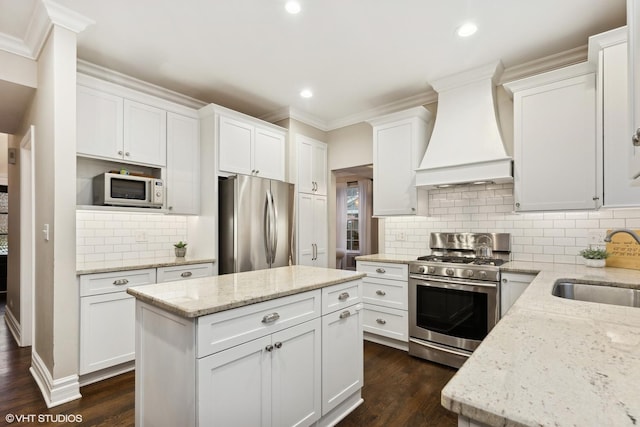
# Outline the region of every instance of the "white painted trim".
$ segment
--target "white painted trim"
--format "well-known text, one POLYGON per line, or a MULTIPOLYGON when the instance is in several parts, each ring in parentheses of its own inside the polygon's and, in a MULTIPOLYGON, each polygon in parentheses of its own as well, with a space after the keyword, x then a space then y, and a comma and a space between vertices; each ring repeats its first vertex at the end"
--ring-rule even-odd
POLYGON ((18 346, 23 347, 21 333, 21 327, 11 310, 10 307, 6 306, 5 311, 5 322, 9 330, 13 336, 18 346))
POLYGON ((22 346, 28 346, 32 344, 34 333, 34 312, 35 260, 35 209, 35 156, 35 126, 31 125, 20 143, 20 154, 19 158, 20 174, 20 206, 21 214, 20 239, 20 302, 21 324, 22 331, 21 340, 22 346))
POLYGON ((42 3, 53 25, 59 26, 67 29, 73 32, 78 33, 82 32, 89 26, 95 24, 95 21, 73 10, 63 6, 51 0, 41 0, 42 3))
POLYGON ((591 73, 596 73, 594 67, 589 62, 581 62, 583 63, 568 66, 529 77, 523 79, 510 82, 503 85, 508 94, 512 97, 515 92, 518 92, 543 85, 548 84, 591 73))
POLYGON ((477 82, 488 80, 492 80, 494 84, 497 82, 504 71, 504 67, 501 61, 499 60, 482 66, 467 70, 432 81, 431 84, 434 90, 439 93, 477 82))
POLYGON ((215 104, 209 104, 198 110, 198 114, 201 119, 213 115, 219 115, 221 114, 227 117, 233 118, 264 128, 268 129, 281 134, 286 134, 289 130, 282 127, 258 118, 215 104))
POLYGON ((4 33, 0 33, 0 49, 29 59, 33 59, 32 51, 30 47, 22 40, 4 33))
POLYGON ((407 352, 408 352, 408 342, 404 341, 397 340, 379 335, 370 333, 371 332, 364 331, 363 336, 364 341, 368 341, 383 345, 407 352))
POLYGON ((588 48, 588 62, 592 64, 594 67, 598 67, 600 50, 622 43, 626 43, 628 38, 627 27, 623 26, 600 34, 589 37, 588 48))
POLYGON ((62 378, 54 380, 46 366, 37 353, 35 349, 32 349, 32 363, 29 370, 39 387, 46 404, 48 408, 56 406, 81 398, 78 375, 72 375, 62 378))
POLYGON ((432 119, 432 113, 428 110, 420 106, 406 110, 400 111, 365 121, 373 126, 379 126, 388 123, 392 123, 401 120, 414 118, 418 118, 426 122, 432 119))
POLYGON ((135 370, 135 360, 127 362, 114 366, 97 371, 82 375, 79 378, 79 383, 81 387, 119 375, 135 370))
POLYGON ((206 102, 190 97, 168 89, 143 81, 116 71, 112 70, 78 59, 77 63, 78 83, 88 86, 97 81, 92 79, 87 80, 86 76, 102 81, 111 83, 168 101, 193 109, 199 109, 207 105, 206 102))
POLYGON ((587 44, 579 47, 555 54, 544 57, 505 69, 498 83, 502 84, 534 75, 586 61, 587 57, 587 44))

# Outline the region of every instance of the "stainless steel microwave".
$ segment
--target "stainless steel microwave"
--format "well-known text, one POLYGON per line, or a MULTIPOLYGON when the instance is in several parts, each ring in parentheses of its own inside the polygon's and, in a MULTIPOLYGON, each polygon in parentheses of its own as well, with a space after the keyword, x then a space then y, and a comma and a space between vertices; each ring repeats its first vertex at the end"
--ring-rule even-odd
POLYGON ((162 179, 112 173, 104 173, 93 178, 93 205, 104 205, 134 207, 163 208, 165 192, 162 179))

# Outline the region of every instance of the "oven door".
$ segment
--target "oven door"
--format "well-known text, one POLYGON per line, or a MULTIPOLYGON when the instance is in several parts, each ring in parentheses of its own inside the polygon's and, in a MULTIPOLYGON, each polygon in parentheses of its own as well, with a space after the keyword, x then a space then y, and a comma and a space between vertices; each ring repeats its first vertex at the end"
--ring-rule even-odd
POLYGON ((482 340, 495 325, 498 319, 498 288, 496 284, 488 283, 467 283, 442 279, 410 277, 409 284, 409 334, 412 338, 416 338, 470 351, 475 350, 482 340))

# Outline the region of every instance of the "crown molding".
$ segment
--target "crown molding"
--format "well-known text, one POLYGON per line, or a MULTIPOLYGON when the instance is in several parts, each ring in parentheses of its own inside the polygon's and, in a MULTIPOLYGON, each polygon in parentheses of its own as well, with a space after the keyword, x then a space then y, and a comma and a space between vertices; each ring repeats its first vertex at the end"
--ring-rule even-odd
POLYGON ((478 67, 440 78, 431 82, 431 85, 434 90, 439 93, 477 82, 490 80, 495 84, 499 79, 504 70, 504 66, 500 60, 478 67))
POLYGON ((169 101, 194 109, 199 109, 207 105, 207 103, 165 88, 149 83, 110 69, 82 60, 78 59, 77 64, 77 72, 101 80, 105 81, 169 101))
POLYGON ((543 85, 549 84, 575 77, 585 75, 594 72, 593 66, 589 62, 585 61, 580 63, 541 73, 518 80, 512 81, 503 85, 508 94, 511 96, 518 92, 543 85))
POLYGON ((600 51, 611 46, 627 42, 628 37, 627 26, 623 26, 594 36, 589 37, 588 46, 588 62, 593 64, 594 67, 597 67, 599 58, 600 51))
POLYGON ((278 122, 278 121, 290 118, 313 127, 322 131, 329 131, 328 126, 326 121, 313 115, 300 110, 289 107, 285 107, 267 114, 260 116, 259 119, 272 123, 278 122))
POLYGON ((505 83, 542 73, 567 66, 583 62, 587 60, 587 44, 579 47, 531 61, 505 69, 498 84, 504 85, 505 83))
POLYGON ((34 59, 32 55, 32 51, 30 47, 22 40, 18 38, 4 33, 0 33, 0 50, 6 51, 10 53, 24 57, 30 59, 34 59))

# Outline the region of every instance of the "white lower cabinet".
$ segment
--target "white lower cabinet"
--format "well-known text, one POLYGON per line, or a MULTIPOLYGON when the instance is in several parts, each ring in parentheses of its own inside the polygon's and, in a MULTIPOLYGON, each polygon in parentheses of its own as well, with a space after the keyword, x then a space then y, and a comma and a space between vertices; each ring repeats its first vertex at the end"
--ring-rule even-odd
POLYGON ((536 276, 537 274, 501 272, 500 295, 500 307, 501 317, 505 315, 509 309, 526 289, 536 276))
POLYGON ((163 267, 157 268, 157 283, 190 279, 202 277, 207 277, 213 275, 213 263, 202 263, 200 264, 195 264, 163 267))
POLYGON ((307 322, 200 359, 197 363, 198 395, 198 425, 281 426, 310 425, 321 417, 320 395, 321 391, 321 361, 320 357, 321 337, 320 317, 307 322))
POLYGON ((357 261, 357 268, 359 272, 367 273, 367 277, 363 278, 363 300, 364 304, 363 327, 365 334, 365 339, 404 350, 408 350, 408 264, 357 261))
POLYGON ((357 280, 191 319, 187 319, 140 301, 136 305, 137 333, 136 386, 136 426, 179 426, 332 426, 362 402, 360 392, 363 382, 362 320, 361 311, 362 282, 357 280))

